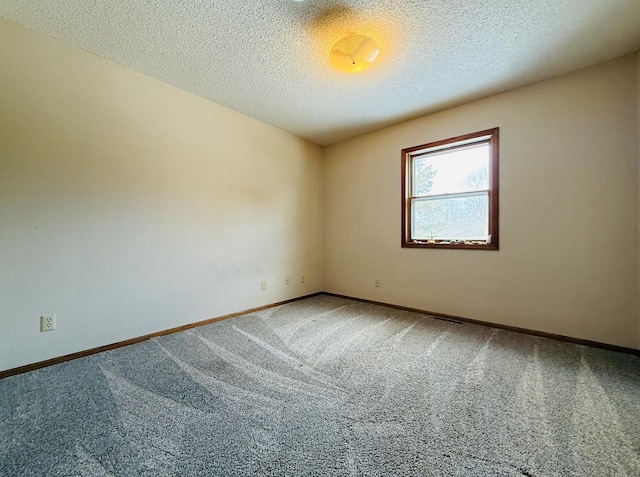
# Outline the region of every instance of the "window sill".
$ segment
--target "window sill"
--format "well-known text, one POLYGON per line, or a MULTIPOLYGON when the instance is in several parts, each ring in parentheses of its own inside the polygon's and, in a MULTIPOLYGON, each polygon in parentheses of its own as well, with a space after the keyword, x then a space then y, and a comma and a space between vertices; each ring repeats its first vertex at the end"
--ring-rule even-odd
POLYGON ((402 246, 404 248, 422 248, 445 249, 455 249, 478 250, 497 250, 499 249, 497 244, 489 243, 453 243, 449 242, 443 243, 437 242, 433 243, 425 241, 403 241, 402 246))

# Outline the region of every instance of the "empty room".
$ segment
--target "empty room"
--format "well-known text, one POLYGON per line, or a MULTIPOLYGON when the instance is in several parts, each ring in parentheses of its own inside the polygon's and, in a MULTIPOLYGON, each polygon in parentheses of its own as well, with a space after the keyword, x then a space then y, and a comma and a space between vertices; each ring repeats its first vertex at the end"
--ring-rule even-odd
POLYGON ((640 3, 636 0, 514 0, 510 2, 446 0, 156 0, 152 1, 0 0, 0 476, 111 476, 640 476, 640 3))

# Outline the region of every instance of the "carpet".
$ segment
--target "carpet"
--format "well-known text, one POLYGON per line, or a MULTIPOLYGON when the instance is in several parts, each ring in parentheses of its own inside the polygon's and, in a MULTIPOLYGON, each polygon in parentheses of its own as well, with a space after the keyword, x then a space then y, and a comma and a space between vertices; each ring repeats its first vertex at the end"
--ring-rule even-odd
POLYGON ((318 296, 0 380, 0 476, 541 476, 640 476, 640 359, 634 356, 474 325, 441 320, 425 315, 324 295, 318 296))

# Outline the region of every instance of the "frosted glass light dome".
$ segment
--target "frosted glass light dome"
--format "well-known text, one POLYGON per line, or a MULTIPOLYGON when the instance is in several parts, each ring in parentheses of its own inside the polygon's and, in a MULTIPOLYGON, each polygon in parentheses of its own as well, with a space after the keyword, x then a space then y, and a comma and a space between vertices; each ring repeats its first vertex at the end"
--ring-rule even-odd
POLYGON ((377 57, 379 52, 379 48, 376 42, 370 36, 359 34, 351 34, 337 41, 331 49, 329 55, 331 64, 340 71, 354 73, 362 71, 370 67, 377 57))

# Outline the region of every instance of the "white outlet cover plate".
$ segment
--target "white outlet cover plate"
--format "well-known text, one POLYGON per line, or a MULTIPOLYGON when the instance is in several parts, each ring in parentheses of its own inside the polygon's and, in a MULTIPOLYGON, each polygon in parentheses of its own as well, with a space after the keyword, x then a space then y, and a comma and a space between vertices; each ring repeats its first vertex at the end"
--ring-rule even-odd
POLYGON ((42 315, 40 318, 40 331, 42 332, 47 331, 51 331, 56 329, 56 317, 55 313, 50 315, 42 315))

